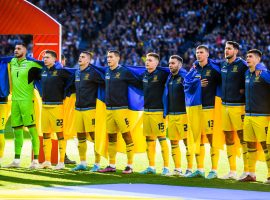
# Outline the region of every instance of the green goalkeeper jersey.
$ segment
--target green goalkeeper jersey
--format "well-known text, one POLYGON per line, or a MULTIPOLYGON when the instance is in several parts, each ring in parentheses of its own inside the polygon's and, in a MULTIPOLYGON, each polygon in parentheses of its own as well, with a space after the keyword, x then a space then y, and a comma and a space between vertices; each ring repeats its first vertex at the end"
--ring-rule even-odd
POLYGON ((41 66, 37 63, 36 62, 25 59, 19 60, 17 58, 13 58, 10 63, 11 69, 12 90, 12 100, 33 100, 34 96, 34 86, 33 82, 34 80, 39 78, 42 66, 41 66))

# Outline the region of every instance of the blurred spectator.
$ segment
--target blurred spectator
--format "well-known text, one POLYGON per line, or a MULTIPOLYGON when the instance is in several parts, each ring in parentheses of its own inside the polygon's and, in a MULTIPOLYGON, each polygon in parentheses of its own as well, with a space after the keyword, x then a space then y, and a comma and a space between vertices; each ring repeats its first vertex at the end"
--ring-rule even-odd
MULTIPOLYGON (((158 52, 161 56, 161 65, 166 66, 170 55, 175 54, 181 55, 184 59, 185 65, 190 67, 195 59, 195 47, 202 43, 208 45, 210 50, 210 57, 223 59, 224 44, 228 40, 233 40, 238 42, 241 46, 241 56, 244 56, 248 49, 255 48, 262 50, 264 54, 263 61, 267 66, 270 66, 270 5, 261 0, 242 0, 238 1, 222 0, 132 0, 129 1, 121 0, 94 1, 92 0, 32 0, 30 1, 49 14, 61 23, 63 28, 63 33, 62 37, 63 45, 63 53, 67 58, 67 65, 72 66, 77 62, 78 54, 80 50, 88 49, 94 52, 94 64, 99 65, 106 65, 106 51, 111 48, 117 48, 121 53, 122 59, 122 64, 129 65, 144 65, 144 58, 145 54, 151 51, 158 52)), ((0 36, 1 45, 5 48, 1 49, 0 54, 6 54, 11 49, 15 39, 4 38, 0 36)))

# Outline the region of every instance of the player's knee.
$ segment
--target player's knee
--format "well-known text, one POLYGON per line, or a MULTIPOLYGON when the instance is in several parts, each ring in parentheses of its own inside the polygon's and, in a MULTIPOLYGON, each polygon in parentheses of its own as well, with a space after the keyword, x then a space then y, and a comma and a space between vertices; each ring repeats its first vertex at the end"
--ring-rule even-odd
POLYGON ((146 136, 146 142, 151 142, 156 140, 156 137, 150 136, 146 136))
POLYGON ((225 137, 225 141, 227 145, 233 145, 234 144, 234 140, 233 133, 232 131, 224 131, 225 137))
POLYGON ((212 134, 207 134, 207 138, 210 145, 211 147, 212 145, 212 134))
POLYGON ((159 143, 160 142, 166 140, 166 137, 164 136, 158 136, 159 143))
POLYGON ((94 132, 89 132, 89 134, 92 140, 94 141, 95 140, 95 136, 94 132))
POLYGON ((127 133, 123 133, 122 136, 126 144, 129 144, 133 142, 132 137, 130 133, 131 132, 125 132, 127 133))
POLYGON ((13 127, 14 131, 15 130, 23 129, 23 126, 16 126, 18 127, 13 127))
POLYGON ((50 139, 51 137, 51 133, 43 133, 43 138, 46 139, 50 139))
POLYGON ((179 143, 179 141, 177 140, 170 140, 171 145, 178 145, 179 143))
POLYGON ((264 150, 268 148, 267 147, 266 141, 262 141, 264 142, 260 142, 262 147, 264 150))
POLYGON ((187 145, 187 138, 186 138, 184 139, 183 140, 183 141, 186 147, 187 145))
POLYGON ((34 124, 33 125, 25 126, 29 129, 30 128, 36 127, 36 125, 34 124))
POLYGON ((237 134, 239 138, 240 142, 244 141, 243 134, 243 130, 239 130, 238 129, 237 134))
POLYGON ((256 142, 247 142, 247 147, 251 149, 255 149, 256 147, 256 142))
POLYGON ((77 133, 77 136, 78 140, 85 140, 86 138, 86 137, 85 133, 77 133))
POLYGON ((108 134, 109 143, 110 142, 117 142, 117 133, 112 133, 108 134))
POLYGON ((57 132, 57 136, 58 140, 64 140, 64 136, 63 132, 57 132))

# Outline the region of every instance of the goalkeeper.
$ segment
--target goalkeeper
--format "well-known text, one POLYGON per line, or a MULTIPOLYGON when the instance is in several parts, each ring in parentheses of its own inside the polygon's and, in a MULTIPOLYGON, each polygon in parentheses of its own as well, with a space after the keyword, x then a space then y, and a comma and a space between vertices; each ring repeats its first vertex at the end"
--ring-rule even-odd
POLYGON ((11 119, 11 124, 14 130, 15 141, 15 158, 13 162, 5 167, 12 168, 16 168, 20 167, 20 160, 24 137, 23 136, 23 127, 27 127, 30 133, 34 158, 30 166, 31 169, 35 169, 39 167, 38 159, 39 153, 39 140, 38 133, 36 127, 35 121, 34 100, 34 86, 33 82, 40 77, 40 72, 42 67, 37 63, 26 59, 26 55, 27 51, 25 43, 18 43, 15 47, 14 54, 14 58, 10 61, 11 73, 12 92, 11 119))

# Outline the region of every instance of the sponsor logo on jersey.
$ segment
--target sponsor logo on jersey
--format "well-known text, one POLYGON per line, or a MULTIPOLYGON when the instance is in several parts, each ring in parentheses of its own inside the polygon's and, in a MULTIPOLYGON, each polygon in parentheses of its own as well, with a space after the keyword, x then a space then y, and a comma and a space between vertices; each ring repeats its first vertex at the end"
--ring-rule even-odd
POLYGON ((105 79, 109 79, 108 80, 110 79, 110 75, 111 74, 107 73, 106 72, 105 79))

